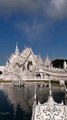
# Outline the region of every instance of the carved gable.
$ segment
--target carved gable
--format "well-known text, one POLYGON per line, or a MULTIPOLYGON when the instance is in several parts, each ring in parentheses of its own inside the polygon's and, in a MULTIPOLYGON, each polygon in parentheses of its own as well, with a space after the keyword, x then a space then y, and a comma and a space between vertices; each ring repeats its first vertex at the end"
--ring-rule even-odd
POLYGON ((24 74, 24 75, 29 73, 30 72, 34 72, 34 68, 35 70, 39 65, 41 61, 41 57, 40 59, 37 55, 34 54, 31 48, 25 48, 20 54, 18 48, 16 47, 15 53, 11 55, 9 59, 9 62, 8 67, 6 64, 5 71, 7 72, 4 72, 12 75, 13 72, 13 75, 16 74, 14 75, 19 74, 24 74))

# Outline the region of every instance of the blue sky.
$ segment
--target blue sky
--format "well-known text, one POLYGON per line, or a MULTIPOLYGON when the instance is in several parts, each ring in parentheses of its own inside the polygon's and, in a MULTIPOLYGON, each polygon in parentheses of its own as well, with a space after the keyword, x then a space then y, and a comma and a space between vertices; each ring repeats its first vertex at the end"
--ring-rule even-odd
POLYGON ((33 51, 35 54, 39 54, 39 52, 44 59, 47 53, 50 58, 67 58, 67 0, 3 0, 1 1, 0 2, 0 64, 5 64, 5 61, 9 58, 10 54, 14 52, 15 50, 16 42, 18 42, 19 49, 20 53, 24 48, 24 46, 31 47, 33 51))

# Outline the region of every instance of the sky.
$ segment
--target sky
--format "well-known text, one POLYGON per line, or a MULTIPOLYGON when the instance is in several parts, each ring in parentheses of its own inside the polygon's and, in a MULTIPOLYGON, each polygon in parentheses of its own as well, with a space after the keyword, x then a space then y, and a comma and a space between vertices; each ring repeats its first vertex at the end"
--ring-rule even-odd
POLYGON ((58 58, 67 58, 67 0, 0 0, 0 65, 4 65, 12 53, 14 53, 16 44, 17 41, 19 47, 19 51, 22 52, 22 50, 26 47, 24 46, 31 47, 34 53, 36 54, 40 54, 42 56, 43 60, 47 54, 51 59, 58 58))

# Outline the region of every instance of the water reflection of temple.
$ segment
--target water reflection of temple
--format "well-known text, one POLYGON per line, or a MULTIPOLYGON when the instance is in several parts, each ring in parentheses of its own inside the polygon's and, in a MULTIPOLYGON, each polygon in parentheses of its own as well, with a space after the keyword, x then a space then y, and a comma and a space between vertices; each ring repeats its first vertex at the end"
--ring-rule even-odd
MULTIPOLYGON (((34 109, 36 108, 38 112, 38 109, 40 114, 40 110, 37 108, 42 106, 42 108, 44 108, 44 105, 47 109, 49 105, 49 109, 53 111, 56 107, 61 109, 62 107, 63 111, 66 110, 66 105, 64 105, 66 101, 65 100, 65 91, 61 91, 61 89, 59 89, 59 86, 55 86, 55 85, 51 87, 51 90, 49 95, 49 90, 50 84, 49 87, 45 87, 44 85, 44 87, 40 87, 36 84, 35 83, 33 84, 30 83, 24 87, 12 87, 11 84, 7 84, 9 83, 1 85, 0 84, 0 89, 4 91, 5 95, 6 95, 10 105, 11 103, 13 106, 14 112, 14 116, 16 116, 17 107, 19 106, 22 110, 23 111, 31 112, 31 110, 33 114, 33 109, 32 109, 34 105, 34 109), (35 105, 33 104, 34 102, 35 104, 35 105), (59 104, 62 103, 64 104, 59 104), (55 107, 54 105, 55 103, 55 107)), ((57 113, 58 108, 55 112, 57 113)), ((48 111, 47 112, 48 114, 48 111)), ((41 113, 42 115, 42 112, 41 113)))

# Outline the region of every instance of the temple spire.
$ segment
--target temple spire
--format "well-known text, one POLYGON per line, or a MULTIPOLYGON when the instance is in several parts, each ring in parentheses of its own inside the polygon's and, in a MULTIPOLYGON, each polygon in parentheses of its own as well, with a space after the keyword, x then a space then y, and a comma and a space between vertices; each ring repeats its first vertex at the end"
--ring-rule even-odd
POLYGON ((16 41, 16 45, 15 54, 19 54, 19 52, 18 43, 16 41))
POLYGON ((45 65, 46 67, 50 67, 51 62, 47 54, 45 60, 45 65))
POLYGON ((42 65, 42 61, 41 56, 39 51, 39 64, 42 65))

